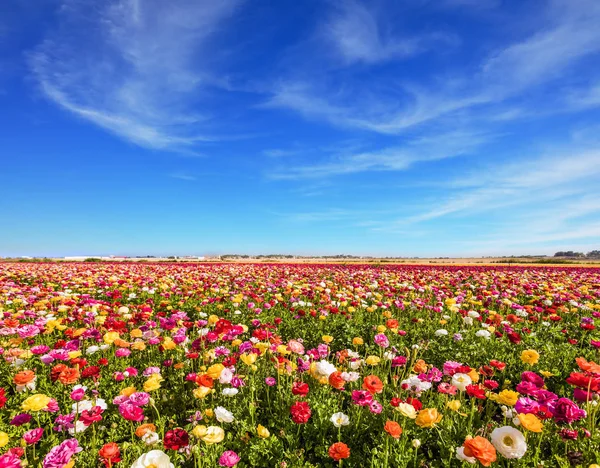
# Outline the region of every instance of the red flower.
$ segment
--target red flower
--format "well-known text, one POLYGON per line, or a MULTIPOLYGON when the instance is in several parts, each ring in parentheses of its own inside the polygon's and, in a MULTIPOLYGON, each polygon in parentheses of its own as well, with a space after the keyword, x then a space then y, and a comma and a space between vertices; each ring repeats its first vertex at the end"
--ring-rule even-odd
POLYGON ((309 386, 307 383, 303 382, 294 382, 292 386, 292 394, 298 396, 303 397, 307 395, 309 391, 309 386))
POLYGON ((7 399, 5 395, 5 389, 0 387, 0 408, 3 408, 6 403, 7 399))
POLYGON ((99 376, 100 372, 100 368, 97 366, 90 366, 82 370, 82 378, 88 378, 97 379, 99 376))
POLYGON ((493 380, 486 380, 484 381, 484 385, 487 389, 491 390, 495 390, 499 385, 499 383, 493 380))
POLYGON ((485 399, 485 391, 478 385, 470 385, 466 386, 466 391, 469 396, 479 399, 485 399))
POLYGON ((347 459, 350 455, 350 451, 349 447, 345 444, 341 442, 338 442, 331 445, 329 449, 329 455, 333 460, 338 461, 342 459, 347 459))
POLYGON ((509 340, 514 344, 519 344, 521 341, 521 337, 518 333, 513 331, 514 332, 509 332, 507 336, 508 336, 509 340))
POLYGON ((164 445, 167 449, 178 450, 185 447, 189 445, 189 437, 188 433, 184 430, 180 428, 175 428, 177 429, 170 430, 165 434, 164 441, 164 445))
POLYGON ((117 463, 121 461, 119 448, 117 444, 113 442, 104 445, 99 451, 99 455, 102 461, 106 467, 112 467, 112 465, 117 463))
POLYGON ((89 426, 95 422, 98 422, 102 420, 102 416, 103 410, 100 406, 95 406, 89 410, 85 410, 81 412, 80 419, 86 426, 89 426))
POLYGON ((402 404, 402 400, 400 398, 394 397, 390 400, 390 405, 394 407, 398 407, 401 402, 402 404))
POLYGON ((312 413, 308 403, 304 401, 300 401, 293 404, 290 409, 291 416, 293 421, 297 424, 305 424, 310 418, 312 413))
POLYGON ((491 360, 490 362, 490 366, 491 366, 499 370, 499 371, 503 371, 505 369, 506 365, 506 364, 500 361, 496 360, 491 360))
POLYGON ((410 404, 414 407, 416 411, 420 411, 422 409, 423 405, 419 400, 411 397, 409 397, 406 399, 406 403, 410 404))

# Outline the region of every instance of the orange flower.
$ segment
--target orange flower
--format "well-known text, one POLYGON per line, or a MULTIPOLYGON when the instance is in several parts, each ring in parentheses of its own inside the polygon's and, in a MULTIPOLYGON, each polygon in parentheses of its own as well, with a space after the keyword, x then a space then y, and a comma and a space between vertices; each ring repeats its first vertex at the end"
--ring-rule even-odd
POLYGON ((388 420, 385 424, 384 429, 390 436, 396 439, 398 439, 399 438, 403 431, 401 427, 398 423, 394 421, 388 420))
POLYGON ((368 391, 372 394, 381 393, 383 389, 383 384, 381 380, 377 376, 373 375, 370 375, 364 378, 362 388, 368 391))
POLYGON ((440 422, 443 416, 434 408, 427 408, 418 412, 415 422, 419 427, 423 427, 428 428, 434 427, 438 422, 440 422))
POLYGON ((128 342, 119 338, 118 338, 114 340, 113 344, 118 347, 125 348, 129 348, 131 345, 132 344, 128 342))
POLYGON ((147 433, 150 432, 156 432, 156 427, 154 424, 150 423, 139 425, 135 432, 135 435, 141 438, 142 437, 147 433))
POLYGON ((80 374, 78 370, 73 368, 68 368, 68 367, 59 373, 58 379, 62 384, 66 385, 70 385, 76 383, 79 378, 80 374))
POLYGON ((331 445, 329 449, 329 455, 333 460, 338 461, 342 459, 347 459, 350 455, 350 451, 349 447, 345 444, 341 442, 338 442, 331 445))
POLYGON ((209 388, 213 388, 214 384, 214 379, 206 374, 204 374, 199 376, 196 379, 196 383, 201 386, 209 388))
POLYGON ((580 358, 576 358, 576 361, 581 370, 589 372, 596 373, 600 374, 600 365, 599 365, 592 361, 588 361, 584 358, 582 357, 578 357, 580 358))
POLYGON ((478 435, 477 437, 466 440, 463 445, 464 447, 464 454, 469 457, 475 457, 483 466, 488 467, 497 459, 496 450, 492 444, 486 439, 478 435))
POLYGON ((342 377, 342 373, 338 371, 336 371, 329 375, 329 384, 334 388, 338 390, 342 390, 344 388, 345 382, 343 378, 342 377))
POLYGON ((51 369, 50 374, 50 379, 54 382, 58 379, 61 373, 66 369, 68 369, 67 365, 61 363, 56 365, 51 369))
POLYGON ((424 360, 420 359, 418 360, 417 360, 413 368, 413 371, 417 373, 423 373, 427 372, 427 364, 424 360))
POLYGON ((27 370, 19 372, 15 375, 13 380, 16 385, 22 386, 26 385, 34 380, 36 376, 34 372, 30 370, 27 370))

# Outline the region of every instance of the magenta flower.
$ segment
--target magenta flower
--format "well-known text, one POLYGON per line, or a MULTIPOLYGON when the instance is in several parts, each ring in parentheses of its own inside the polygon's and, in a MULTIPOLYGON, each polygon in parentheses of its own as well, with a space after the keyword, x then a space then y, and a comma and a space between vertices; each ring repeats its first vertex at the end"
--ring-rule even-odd
POLYGON ((377 345, 383 348, 387 348, 390 344, 388 339, 386 335, 382 333, 380 334, 375 335, 374 340, 377 345))
POLYGON ((269 386, 273 386, 277 383, 275 378, 271 377, 267 377, 265 380, 265 383, 269 386))
POLYGON ((32 445, 37 443, 42 437, 44 429, 42 428, 36 428, 30 430, 26 432, 23 436, 24 441, 29 445, 32 445))
POLYGON ((371 393, 365 390, 354 390, 351 395, 353 400, 354 404, 361 406, 366 406, 370 405, 373 400, 371 393))
POLYGON ((70 462, 73 455, 83 450, 79 445, 77 439, 69 439, 62 442, 60 445, 53 447, 43 460, 43 468, 63 468, 70 462))
POLYGON ((128 402, 119 405, 119 411, 122 417, 127 420, 140 422, 144 419, 144 415, 143 410, 141 407, 134 405, 128 402))
POLYGON ((20 458, 16 455, 10 452, 0 456, 0 466, 4 468, 21 468, 21 462, 20 458))
POLYGON ((240 460, 240 458, 236 452, 230 450, 223 452, 223 453, 219 459, 219 465, 223 467, 232 467, 236 465, 240 460))
POLYGON ((550 411, 557 423, 565 423, 570 424, 575 421, 585 418, 587 415, 586 411, 578 407, 574 402, 567 398, 560 398, 550 407, 550 411))

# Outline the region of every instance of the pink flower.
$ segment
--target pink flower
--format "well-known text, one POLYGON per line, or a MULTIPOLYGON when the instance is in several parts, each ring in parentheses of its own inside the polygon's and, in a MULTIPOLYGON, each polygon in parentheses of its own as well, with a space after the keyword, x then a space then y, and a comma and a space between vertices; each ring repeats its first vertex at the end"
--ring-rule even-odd
POLYGON ((277 383, 275 378, 271 377, 267 377, 265 380, 265 383, 269 386, 273 386, 277 383))
POLYGON ((462 366, 462 363, 457 362, 453 361, 448 361, 444 363, 443 367, 443 371, 445 375, 453 376, 456 372, 456 369, 462 366))
POLYGON ((368 406, 373 400, 373 396, 368 391, 364 390, 353 390, 352 393, 352 399, 355 404, 361 406, 368 406))
POLYGON ((7 468, 18 468, 22 467, 20 458, 16 455, 9 452, 5 454, 0 456, 0 467, 7 468))
POLYGON ((297 340, 290 340, 288 343, 288 350, 294 353, 301 355, 303 355, 305 351, 305 349, 302 343, 301 343, 297 340))
POLYGON ((52 448, 45 457, 43 461, 43 468, 64 468, 70 461, 73 456, 83 450, 78 444, 77 439, 69 439, 64 441, 59 445, 52 448))
POLYGON ((140 422, 144 419, 144 415, 143 410, 141 407, 134 405, 128 402, 119 405, 119 411, 122 417, 123 417, 127 420, 140 422))
POLYGON ((24 441, 29 445, 31 445, 37 443, 42 437, 44 429, 42 428, 36 428, 30 430, 26 432, 23 436, 24 441))
POLYGON ((375 414, 379 414, 381 413, 383 409, 382 405, 378 402, 374 400, 369 404, 369 409, 371 413, 375 414))
POLYGON ((586 417, 587 414, 585 410, 579 408, 574 402, 567 398, 560 398, 549 408, 556 422, 563 422, 568 424, 586 417))
POLYGON ((117 358, 128 357, 131 353, 131 351, 129 349, 125 348, 119 348, 115 351, 115 355, 117 358))
POLYGON ((240 460, 240 458, 236 452, 230 450, 223 452, 223 453, 219 459, 219 465, 223 467, 232 467, 236 465, 240 460))
POLYGON ((85 390, 81 387, 75 389, 71 392, 70 397, 73 401, 80 401, 84 398, 85 392, 85 390))
POLYGON ((390 344, 388 339, 386 335, 382 333, 380 334, 375 335, 374 340, 377 345, 383 348, 387 348, 390 344))

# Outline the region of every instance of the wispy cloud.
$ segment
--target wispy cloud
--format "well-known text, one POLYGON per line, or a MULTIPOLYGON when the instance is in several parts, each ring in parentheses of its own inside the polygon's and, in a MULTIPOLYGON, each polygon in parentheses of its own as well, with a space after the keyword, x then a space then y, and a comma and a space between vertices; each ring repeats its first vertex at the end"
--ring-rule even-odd
POLYGON ((466 155, 496 136, 490 133, 469 131, 457 131, 444 134, 439 134, 434 137, 427 136, 412 139, 404 144, 371 151, 333 153, 325 162, 314 164, 305 164, 293 166, 288 164, 284 167, 275 169, 268 174, 273 179, 296 179, 319 178, 370 171, 399 171, 406 170, 418 163, 434 161, 466 155))
POLYGON ((186 181, 196 181, 198 177, 184 173, 172 173, 168 175, 171 178, 186 181))
POLYGON ((181 0, 170 2, 155 0, 115 0, 100 4, 78 0, 64 0, 59 10, 59 24, 29 56, 30 67, 44 95, 59 106, 133 143, 147 148, 183 151, 190 151, 196 143, 215 139, 206 131, 208 116, 196 110, 208 88, 214 83, 207 65, 211 61, 210 50, 212 38, 222 25, 234 12, 241 0, 181 0))
MULTIPOLYGON (((387 86, 388 92, 369 94, 363 92, 364 84, 350 81, 335 87, 304 79, 286 81, 279 83, 267 105, 294 110, 307 118, 327 121, 337 126, 358 128, 385 134, 398 134, 409 128, 459 112, 474 111, 485 106, 494 105, 522 95, 531 88, 547 84, 571 71, 576 64, 600 50, 600 4, 594 0, 553 0, 540 15, 540 29, 521 40, 517 40, 485 57, 471 73, 449 79, 445 75, 442 80, 432 80, 429 86, 411 84, 409 80, 399 77, 393 87, 387 86)), ((373 39, 364 41, 367 46, 348 45, 348 57, 358 60, 368 56, 378 57, 374 50, 387 50, 373 39)), ((373 25, 355 36, 376 37, 373 25)), ((337 41, 338 49, 343 42, 337 41)))
POLYGON ((418 35, 400 35, 392 26, 394 22, 386 21, 386 9, 376 10, 374 1, 364 3, 357 0, 342 0, 334 3, 334 11, 323 28, 323 34, 331 43, 337 52, 347 64, 358 62, 371 63, 383 62, 394 59, 412 56, 429 48, 440 41, 455 43, 457 38, 448 34, 438 33, 429 33, 418 35))

